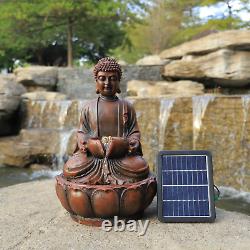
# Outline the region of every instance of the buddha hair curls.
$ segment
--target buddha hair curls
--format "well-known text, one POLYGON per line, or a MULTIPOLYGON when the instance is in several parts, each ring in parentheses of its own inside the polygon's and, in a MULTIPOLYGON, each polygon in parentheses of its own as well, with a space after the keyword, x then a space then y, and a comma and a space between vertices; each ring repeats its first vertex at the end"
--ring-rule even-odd
POLYGON ((115 59, 109 57, 105 57, 105 58, 100 59, 96 65, 95 66, 93 72, 95 80, 96 78, 97 80, 97 75, 99 71, 110 72, 110 71, 114 71, 118 73, 118 78, 119 82, 121 80, 122 72, 121 67, 117 62, 115 59))

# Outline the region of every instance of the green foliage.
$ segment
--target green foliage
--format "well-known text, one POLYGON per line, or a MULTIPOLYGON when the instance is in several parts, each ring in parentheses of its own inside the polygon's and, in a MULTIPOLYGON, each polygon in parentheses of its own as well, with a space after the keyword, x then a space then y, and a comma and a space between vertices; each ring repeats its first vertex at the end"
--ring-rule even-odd
POLYGON ((201 6, 213 5, 219 2, 221 2, 221 0, 204 0, 202 1, 201 2, 201 6))
POLYGON ((0 68, 6 68, 11 71, 17 58, 22 63, 32 63, 65 65, 67 52, 72 45, 73 50, 74 64, 78 64, 80 58, 94 62, 100 57, 111 55, 131 63, 148 54, 157 54, 163 50, 194 38, 209 31, 220 30, 249 28, 250 24, 240 19, 239 14, 242 10, 250 14, 250 7, 249 0, 241 0, 241 9, 235 9, 232 0, 122 0, 8 0, 2 0, 0 6, 0 68), (205 6, 217 6, 217 4, 224 5, 229 10, 219 16, 212 16, 204 20, 199 19, 199 8, 205 6))
POLYGON ((250 12, 250 5, 249 0, 241 0, 241 8, 237 10, 234 8, 233 1, 229 0, 152 0, 149 5, 148 14, 137 25, 126 27, 126 35, 130 43, 126 46, 124 45, 113 51, 115 55, 130 62, 134 62, 143 56, 150 54, 157 54, 167 48, 177 45, 208 33, 215 31, 233 29, 249 28, 250 24, 240 19, 239 14, 242 10, 250 12), (219 16, 212 16, 202 20, 199 16, 199 8, 206 6, 217 6, 218 3, 225 4, 227 11, 219 16))
POLYGON ((163 0, 157 0, 153 1, 148 10, 148 15, 139 23, 131 27, 131 26, 126 29, 128 39, 130 42, 129 46, 126 47, 124 46, 115 51, 117 56, 118 55, 129 62, 135 62, 139 58, 145 55, 150 54, 157 54, 169 46, 173 45, 172 39, 175 37, 182 27, 182 25, 189 25, 196 22, 196 18, 192 16, 192 8, 200 1, 196 0, 180 0, 176 1, 170 0, 169 1, 163 0), (125 53, 125 57, 122 57, 124 55, 125 53))
POLYGON ((93 61, 102 56, 106 55, 111 49, 116 47, 122 43, 125 34, 123 28, 125 24, 134 21, 136 17, 132 10, 134 7, 142 8, 143 4, 137 0, 123 0, 121 1, 111 0, 24 0, 20 1, 16 0, 11 0, 7 1, 3 1, 0 5, 0 68, 6 67, 11 68, 15 59, 27 60, 28 61, 37 60, 38 63, 45 63, 43 58, 45 50, 54 45, 61 46, 62 50, 66 50, 69 42, 69 33, 68 33, 69 25, 72 30, 73 34, 70 38, 73 45, 73 54, 75 59, 82 57, 86 57, 93 61))

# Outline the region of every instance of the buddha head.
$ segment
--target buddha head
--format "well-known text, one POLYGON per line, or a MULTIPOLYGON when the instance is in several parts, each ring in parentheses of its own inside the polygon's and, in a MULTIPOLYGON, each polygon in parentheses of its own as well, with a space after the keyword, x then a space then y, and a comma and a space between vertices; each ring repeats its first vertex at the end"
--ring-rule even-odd
POLYGON ((121 79, 122 73, 121 67, 120 66, 116 61, 116 60, 112 58, 107 57, 99 60, 97 64, 95 66, 93 71, 96 83, 96 93, 101 95, 105 97, 113 97, 117 94, 115 93, 121 93, 119 84, 121 79))

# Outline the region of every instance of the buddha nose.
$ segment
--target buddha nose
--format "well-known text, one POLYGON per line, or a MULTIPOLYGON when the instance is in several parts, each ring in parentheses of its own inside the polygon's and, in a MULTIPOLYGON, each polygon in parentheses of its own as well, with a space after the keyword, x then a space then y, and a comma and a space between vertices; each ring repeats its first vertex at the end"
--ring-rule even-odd
POLYGON ((107 77, 104 82, 105 85, 109 85, 109 84, 111 81, 111 79, 107 77))

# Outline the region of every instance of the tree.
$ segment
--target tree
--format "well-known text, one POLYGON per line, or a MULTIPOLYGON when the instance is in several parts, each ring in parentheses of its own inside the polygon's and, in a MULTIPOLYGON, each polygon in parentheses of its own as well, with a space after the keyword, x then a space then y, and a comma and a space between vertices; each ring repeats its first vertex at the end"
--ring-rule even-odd
MULTIPOLYGON (((133 55, 137 55, 142 56, 146 54, 157 54, 164 49, 173 45, 173 39, 179 31, 184 27, 181 26, 190 26, 190 24, 195 22, 195 17, 192 12, 193 7, 201 1, 195 0, 156 0, 151 2, 148 6, 147 14, 141 21, 141 22, 127 28, 128 37, 131 42, 129 47, 126 48, 127 58, 134 60, 135 58, 128 55, 133 52, 133 55)), ((120 48, 124 51, 124 47, 120 48)))
POLYGON ((141 57, 148 54, 157 54, 165 49, 199 37, 219 30, 236 29, 245 28, 249 27, 249 22, 246 22, 241 19, 239 13, 244 10, 249 12, 250 6, 249 0, 239 0, 241 4, 241 8, 236 8, 235 1, 227 0, 152 0, 148 6, 148 10, 145 16, 141 20, 141 22, 127 28, 126 30, 130 43, 115 50, 114 53, 122 58, 127 58, 130 62, 134 62, 141 57), (200 18, 200 9, 205 6, 213 6, 218 8, 225 6, 227 11, 219 14, 221 15, 212 15, 204 19, 200 18))
POLYGON ((52 46, 56 46, 67 50, 67 56, 68 66, 72 66, 73 62, 73 58, 86 57, 95 60, 99 57, 104 55, 112 48, 120 44, 124 36, 124 25, 134 19, 135 15, 132 10, 136 7, 141 8, 142 4, 137 0, 123 0, 121 1, 111 0, 24 0, 20 1, 14 0, 4 1, 0 4, 0 10, 1 14, 0 21, 0 62, 6 62, 6 54, 13 50, 14 54, 10 54, 12 62, 16 58, 27 60, 37 58, 38 64, 43 64, 43 54, 45 50, 52 46))

